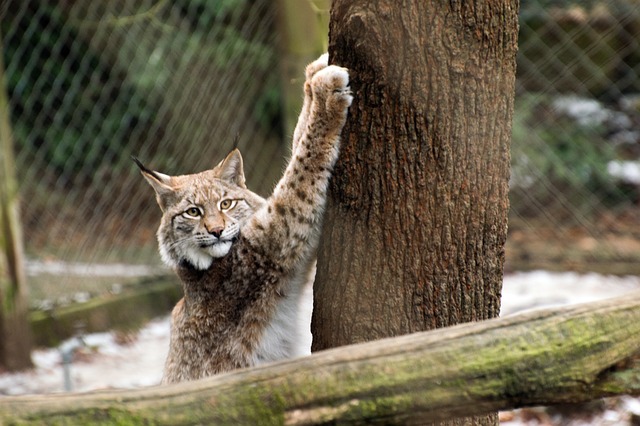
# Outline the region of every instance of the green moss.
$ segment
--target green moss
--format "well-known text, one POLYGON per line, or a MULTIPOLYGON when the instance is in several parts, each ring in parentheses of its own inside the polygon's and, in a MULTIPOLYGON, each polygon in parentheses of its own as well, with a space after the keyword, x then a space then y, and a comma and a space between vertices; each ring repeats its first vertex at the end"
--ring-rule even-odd
MULTIPOLYGON (((72 417, 74 424, 159 424, 184 425, 205 424, 226 425, 245 424, 278 425, 297 418, 317 423, 401 422, 417 415, 446 417, 460 413, 473 414, 481 411, 463 411, 469 407, 489 411, 519 404, 577 401, 630 390, 636 393, 640 386, 640 376, 636 373, 625 374, 609 369, 637 351, 640 322, 636 300, 618 299, 614 304, 610 302, 566 309, 560 313, 552 311, 534 312, 491 322, 463 325, 447 330, 438 330, 423 336, 406 336, 397 341, 397 346, 388 346, 389 342, 378 342, 354 348, 360 355, 343 354, 341 363, 338 351, 321 353, 311 357, 263 369, 245 370, 215 380, 207 387, 182 388, 179 393, 166 392, 132 393, 117 399, 96 399, 97 407, 112 403, 117 409, 75 409, 77 404, 46 408, 63 412, 47 418, 47 424, 66 425, 72 417)), ((12 412, 11 400, 3 405, 0 400, 0 418, 12 412)), ((42 424, 32 416, 29 424, 42 424)))
POLYGON ((283 425, 285 422, 284 416, 286 404, 283 389, 279 387, 265 388, 264 384, 249 384, 238 391, 228 394, 220 395, 215 402, 217 412, 212 424, 223 425, 251 424, 262 425, 283 425))
POLYGON ((32 417, 27 419, 23 422, 10 423, 8 424, 18 426, 32 424, 46 424, 50 426, 74 426, 81 425, 104 426, 151 426, 158 425, 157 422, 142 415, 115 408, 109 408, 103 409, 95 408, 81 412, 70 412, 51 416, 47 414, 46 419, 39 417, 32 417))
POLYGON ((379 422, 382 419, 393 417, 395 422, 399 420, 398 416, 403 412, 405 417, 411 412, 411 408, 416 406, 414 399, 420 395, 418 393, 408 394, 405 393, 391 396, 370 398, 366 399, 349 401, 348 408, 341 417, 345 422, 354 421, 358 421, 365 424, 368 420, 375 419, 379 422))
POLYGON ((611 371, 607 373, 602 382, 598 383, 597 387, 604 392, 613 395, 628 393, 636 395, 640 394, 640 367, 640 362, 636 360, 636 364, 631 366, 629 370, 611 371))

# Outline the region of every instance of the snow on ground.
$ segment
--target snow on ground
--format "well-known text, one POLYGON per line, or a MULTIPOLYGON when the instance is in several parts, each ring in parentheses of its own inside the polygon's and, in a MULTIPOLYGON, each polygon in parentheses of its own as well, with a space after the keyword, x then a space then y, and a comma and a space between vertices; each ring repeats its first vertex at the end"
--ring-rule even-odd
POLYGON ((590 302, 620 296, 635 290, 640 290, 640 277, 632 276, 605 276, 593 273, 581 274, 570 272, 555 273, 544 271, 534 271, 530 272, 518 272, 505 275, 502 294, 502 303, 501 316, 536 308, 569 305, 590 302))
MULTIPOLYGON (((131 343, 121 342, 117 335, 112 333, 96 333, 83 336, 84 345, 78 345, 75 338, 65 342, 62 346, 80 346, 69 368, 71 376, 71 386, 73 391, 85 391, 112 388, 133 388, 156 385, 160 382, 164 360, 168 350, 169 328, 169 316, 149 322, 131 343)), ((34 369, 26 372, 13 374, 0 374, 0 395, 39 394, 65 392, 62 352, 56 348, 36 350, 32 353, 32 359, 35 365, 34 369)))
POLYGON ((607 172, 612 176, 622 181, 627 183, 639 185, 640 183, 640 162, 636 161, 610 161, 607 165, 607 172))
MULTIPOLYGON (((156 385, 160 381, 165 357, 168 349, 169 329, 169 317, 150 321, 134 339, 127 339, 112 333, 99 333, 83 336, 84 345, 77 352, 69 369, 73 391, 86 391, 111 388, 133 388, 156 385)), ((580 303, 619 296, 640 289, 640 277, 624 277, 604 276, 596 274, 556 273, 542 271, 512 273, 505 276, 502 297, 502 316, 525 310, 580 303)), ((62 357, 60 349, 35 350, 32 357, 35 365, 33 370, 15 374, 0 374, 0 395, 10 395, 56 393, 65 391, 62 357)), ((616 410, 605 410, 597 424, 607 425, 621 424, 623 417, 630 412, 640 413, 640 400, 631 398, 623 398, 616 410)), ((526 423, 516 410, 515 414, 503 414, 503 425, 514 426, 529 424, 542 424, 537 420, 533 423, 526 423)), ((73 341, 65 344, 71 346, 81 343, 73 341)))

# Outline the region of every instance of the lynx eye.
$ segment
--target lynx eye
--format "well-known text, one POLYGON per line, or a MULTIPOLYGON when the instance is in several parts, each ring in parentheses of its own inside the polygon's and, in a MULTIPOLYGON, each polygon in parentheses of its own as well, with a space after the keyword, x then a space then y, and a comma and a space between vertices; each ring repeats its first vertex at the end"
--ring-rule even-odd
POLYGON ((200 217, 202 213, 201 212, 199 208, 195 207, 189 207, 184 213, 187 217, 194 218, 200 217))
POLYGON ((225 200, 221 200, 219 204, 219 209, 222 210, 228 210, 234 207, 235 206, 237 201, 235 200, 227 199, 223 199, 225 200))

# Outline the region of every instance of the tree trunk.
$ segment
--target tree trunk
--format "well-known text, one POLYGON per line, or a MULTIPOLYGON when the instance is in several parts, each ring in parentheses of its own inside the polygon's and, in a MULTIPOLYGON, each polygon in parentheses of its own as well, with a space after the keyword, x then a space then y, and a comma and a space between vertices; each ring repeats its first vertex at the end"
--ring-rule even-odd
POLYGON ((300 93, 300 88, 304 82, 304 70, 307 64, 314 60, 327 49, 327 35, 329 6, 330 0, 278 0, 280 52, 280 64, 281 70, 285 136, 290 136, 293 132, 302 104, 303 99, 300 93))
POLYGON ((0 398, 0 424, 123 424, 184 425, 207 424, 222 425, 415 424, 417 420, 436 421, 458 415, 470 415, 525 406, 587 401, 611 395, 640 394, 640 360, 633 357, 640 346, 640 293, 622 298, 563 309, 542 310, 503 319, 497 319, 329 350, 281 363, 219 375, 202 380, 130 391, 0 398))
MULTIPOLYGON (((341 153, 333 174, 318 259, 318 269, 314 288, 313 351, 494 317, 499 314, 508 208, 509 150, 515 79, 515 56, 517 49, 517 1, 426 2, 415 0, 333 0, 330 23, 329 62, 350 68, 354 99, 343 135, 341 153)), ((496 415, 484 418, 457 421, 453 424, 496 424, 496 415)))
MULTIPOLYGON (((19 370, 32 366, 30 354, 31 348, 31 336, 27 314, 28 310, 23 258, 22 236, 19 221, 18 209, 17 186, 13 153, 13 143, 9 115, 9 108, 4 78, 4 64, 0 55, 0 370, 19 370)), ((0 48, 2 43, 0 38, 0 48)))

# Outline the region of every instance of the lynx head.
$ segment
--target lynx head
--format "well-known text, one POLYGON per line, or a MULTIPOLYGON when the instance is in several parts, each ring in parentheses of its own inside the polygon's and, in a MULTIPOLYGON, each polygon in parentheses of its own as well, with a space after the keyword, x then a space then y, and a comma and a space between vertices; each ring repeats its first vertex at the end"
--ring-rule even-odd
POLYGON ((225 257, 237 239, 245 222, 264 203, 264 199, 246 188, 241 153, 236 149, 214 168, 197 174, 177 176, 170 176, 148 169, 135 159, 145 178, 155 190, 157 201, 163 213, 161 223, 157 233, 161 257, 167 265, 174 267, 186 262, 198 270, 208 269, 216 258, 225 257))

